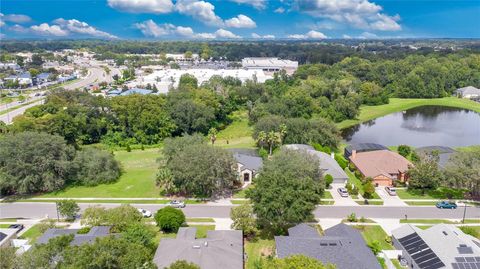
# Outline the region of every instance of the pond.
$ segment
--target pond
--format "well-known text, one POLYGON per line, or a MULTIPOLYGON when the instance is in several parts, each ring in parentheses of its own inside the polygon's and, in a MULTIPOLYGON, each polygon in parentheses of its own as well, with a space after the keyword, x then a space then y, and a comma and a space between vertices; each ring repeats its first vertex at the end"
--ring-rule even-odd
POLYGON ((472 111, 462 109, 439 106, 422 106, 405 111, 393 113, 343 130, 342 133, 343 138, 349 143, 356 143, 369 142, 381 144, 387 146, 393 146, 403 144, 414 146, 416 147, 438 145, 453 147, 476 145, 480 144, 480 114, 472 111))

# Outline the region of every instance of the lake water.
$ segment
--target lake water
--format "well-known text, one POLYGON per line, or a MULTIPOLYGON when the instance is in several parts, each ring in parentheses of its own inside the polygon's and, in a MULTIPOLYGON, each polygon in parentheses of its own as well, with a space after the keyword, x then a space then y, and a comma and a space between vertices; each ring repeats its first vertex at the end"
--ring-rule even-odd
POLYGON ((461 109, 439 106, 422 106, 402 112, 393 113, 343 130, 342 135, 347 142, 359 143, 366 142, 371 142, 389 146, 404 144, 417 147, 426 146, 439 145, 453 147, 476 145, 480 144, 480 114, 472 111, 461 109))

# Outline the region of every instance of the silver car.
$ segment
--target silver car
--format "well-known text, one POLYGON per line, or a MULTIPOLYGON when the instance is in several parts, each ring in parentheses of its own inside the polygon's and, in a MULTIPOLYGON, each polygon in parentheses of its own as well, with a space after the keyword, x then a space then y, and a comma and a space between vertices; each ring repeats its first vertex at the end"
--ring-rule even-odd
POLYGON ((348 192, 346 188, 338 188, 337 190, 341 197, 347 197, 349 196, 348 192))
POLYGON ((385 187, 385 191, 391 196, 395 196, 397 195, 396 193, 396 189, 391 187, 387 187, 389 186, 385 187))
POLYGON ((185 203, 183 201, 173 200, 169 202, 168 205, 175 208, 183 208, 185 207, 185 203))

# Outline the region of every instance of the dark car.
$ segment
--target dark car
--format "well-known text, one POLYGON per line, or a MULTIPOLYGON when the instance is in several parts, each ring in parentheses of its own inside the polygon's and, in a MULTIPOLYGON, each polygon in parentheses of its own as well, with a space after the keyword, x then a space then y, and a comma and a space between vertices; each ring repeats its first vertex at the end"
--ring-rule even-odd
POLYGON ((450 209, 456 209, 457 207, 456 203, 447 201, 442 201, 437 203, 436 202, 436 206, 437 208, 450 209))
POLYGON ((7 228, 13 229, 17 229, 16 233, 18 233, 22 230, 24 229, 24 225, 22 224, 13 224, 11 225, 7 228))

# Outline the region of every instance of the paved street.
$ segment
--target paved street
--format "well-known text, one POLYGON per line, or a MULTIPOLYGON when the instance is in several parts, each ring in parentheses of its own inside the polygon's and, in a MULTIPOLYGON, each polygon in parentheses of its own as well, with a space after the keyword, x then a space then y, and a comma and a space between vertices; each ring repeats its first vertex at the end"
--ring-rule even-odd
MULTIPOLYGON (((442 209, 438 209, 434 207, 411 206, 407 207, 367 206, 319 206, 314 212, 316 218, 343 218, 352 213, 356 213, 357 217, 376 218, 393 218, 400 219, 405 218, 405 214, 409 218, 434 218, 461 219, 463 216, 463 208, 459 208, 454 210, 442 209)), ((0 218, 42 218, 46 216, 52 217, 56 217, 56 209, 54 203, 43 203, 39 202, 23 203, 0 203, 0 218)), ((224 218, 229 218, 230 210, 233 206, 199 205, 187 205, 184 211, 187 217, 201 217, 224 218)), ((480 218, 480 207, 467 207, 466 218, 480 218)), ((156 204, 157 205, 149 204, 136 204, 135 207, 141 207, 153 212, 166 205, 156 204)), ((101 205, 108 208, 117 206, 120 204, 106 203, 101 205)), ((83 209, 96 204, 82 204, 79 205, 83 209)))
POLYGON ((6 123, 7 124, 11 124, 13 120, 13 118, 24 113, 27 109, 37 105, 39 105, 43 103, 43 99, 39 101, 35 102, 24 106, 12 111, 8 112, 4 114, 0 115, 0 121, 2 121, 6 123))

